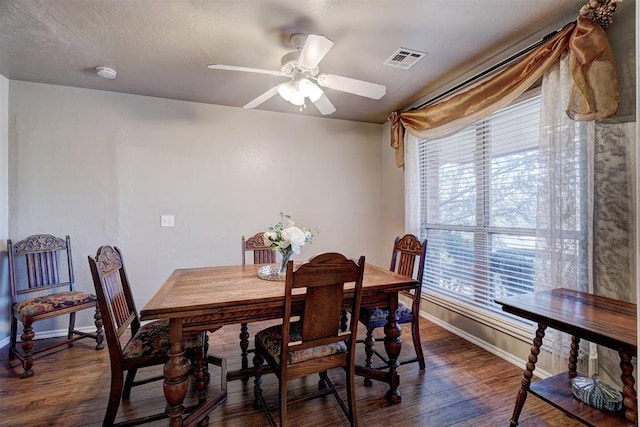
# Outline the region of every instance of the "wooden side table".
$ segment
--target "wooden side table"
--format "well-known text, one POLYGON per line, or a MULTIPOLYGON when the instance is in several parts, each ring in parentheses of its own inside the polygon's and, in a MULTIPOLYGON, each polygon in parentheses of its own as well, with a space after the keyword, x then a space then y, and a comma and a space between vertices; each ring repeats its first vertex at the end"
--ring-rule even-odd
POLYGON ((544 291, 504 298, 496 301, 505 311, 536 322, 538 326, 526 367, 520 390, 518 392, 510 426, 516 427, 528 393, 533 394, 587 425, 600 426, 638 426, 637 396, 631 360, 637 353, 636 304, 567 289, 555 289, 548 291, 544 291), (577 360, 580 338, 618 351, 620 357, 621 377, 623 385, 624 411, 620 413, 613 413, 598 410, 576 399, 571 392, 571 379, 581 374, 577 372, 577 360), (544 335, 547 327, 571 334, 572 340, 569 358, 568 371, 533 383, 531 381, 544 335))

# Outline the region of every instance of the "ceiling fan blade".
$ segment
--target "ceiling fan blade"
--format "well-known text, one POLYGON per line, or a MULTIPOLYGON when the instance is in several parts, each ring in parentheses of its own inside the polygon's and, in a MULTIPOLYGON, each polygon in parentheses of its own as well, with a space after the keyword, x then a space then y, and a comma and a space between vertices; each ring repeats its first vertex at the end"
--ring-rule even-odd
POLYGON ((318 35, 312 34, 308 35, 297 62, 299 66, 310 70, 316 68, 320 62, 332 47, 334 43, 326 37, 318 35))
POLYGON ((319 111, 322 115, 327 115, 331 114, 336 111, 335 107, 326 96, 324 93, 315 101, 314 100, 314 104, 319 111))
POLYGON ((212 69, 235 71, 256 73, 267 74, 271 75, 282 76, 283 74, 281 71, 262 69, 247 67, 229 65, 219 64, 210 64, 206 67, 212 69))
POLYGON ((278 89, 279 85, 277 85, 264 93, 260 95, 242 107, 245 109, 250 109, 254 108, 258 106, 272 97, 278 93, 278 89))
POLYGON ((317 83, 321 86, 373 99, 381 99, 386 93, 386 86, 374 83, 364 81, 331 74, 320 74, 317 78, 317 83))

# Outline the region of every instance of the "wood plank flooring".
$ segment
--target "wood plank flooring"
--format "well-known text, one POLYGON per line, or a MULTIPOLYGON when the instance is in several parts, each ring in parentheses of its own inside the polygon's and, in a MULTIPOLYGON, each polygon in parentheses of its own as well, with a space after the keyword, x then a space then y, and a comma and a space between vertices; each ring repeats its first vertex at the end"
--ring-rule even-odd
MULTIPOLYGON (((357 407, 360 425, 369 427, 390 426, 468 427, 473 426, 486 427, 508 426, 516 395, 521 383, 523 368, 515 366, 454 335, 426 320, 421 318, 421 330, 427 370, 420 372, 416 363, 400 366, 402 403, 395 405, 389 404, 384 397, 388 385, 375 382, 372 387, 364 387, 362 378, 356 377, 357 407)), ((8 346, 0 350, 0 426, 100 426, 106 409, 110 382, 110 368, 107 351, 94 351, 91 340, 80 340, 70 348, 63 348, 34 361, 35 376, 28 379, 18 379, 21 368, 18 360, 8 361, 8 346)), ((252 406, 253 380, 239 381, 228 382, 228 400, 211 414, 209 426, 267 426, 264 414, 252 406)), ((295 426, 311 427, 349 425, 332 396, 328 396, 289 407, 289 416, 295 426)), ((133 388, 130 401, 122 403, 116 421, 162 411, 165 404, 160 381, 133 388)), ((533 396, 529 396, 520 418, 520 427, 546 426, 570 427, 582 425, 533 396)), ((227 358, 229 370, 239 368, 238 325, 225 327, 210 336, 210 352, 227 358)), ((291 396, 316 387, 317 377, 308 377, 288 384, 291 396)), ((275 403, 277 398, 277 381, 273 375, 266 375, 263 393, 275 403)), ((220 384, 218 367, 211 366, 210 393, 215 393, 220 384)), ((403 355, 413 353, 409 328, 405 327, 403 333, 403 355)), ((339 390, 344 391, 344 374, 338 370, 329 374, 339 390)), ((250 325, 251 334, 267 325, 263 323, 250 325)), ((157 375, 157 370, 147 369, 138 375, 157 375)), ((163 421, 146 424, 166 426, 169 422, 163 421)), ((194 401, 194 394, 190 390, 187 403, 194 401)), ((362 350, 357 360, 365 359, 362 350)))

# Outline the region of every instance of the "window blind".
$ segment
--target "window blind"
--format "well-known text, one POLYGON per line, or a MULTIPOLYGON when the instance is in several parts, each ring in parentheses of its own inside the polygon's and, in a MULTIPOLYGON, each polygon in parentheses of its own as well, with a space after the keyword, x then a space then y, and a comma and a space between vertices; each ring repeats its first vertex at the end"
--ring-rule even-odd
POLYGON ((505 315, 493 299, 505 296, 533 292, 534 275, 537 201, 540 111, 540 96, 536 95, 510 106, 451 136, 442 139, 418 141, 420 188, 420 233, 429 240, 425 270, 425 285, 428 290, 449 296, 477 308, 505 315))

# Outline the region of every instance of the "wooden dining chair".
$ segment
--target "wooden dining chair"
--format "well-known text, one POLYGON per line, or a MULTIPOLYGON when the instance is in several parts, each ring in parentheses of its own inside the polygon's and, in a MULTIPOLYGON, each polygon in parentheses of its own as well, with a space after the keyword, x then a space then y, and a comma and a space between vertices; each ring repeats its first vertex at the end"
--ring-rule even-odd
POLYGON ((265 361, 279 379, 280 426, 287 426, 287 404, 296 401, 304 400, 320 395, 333 394, 352 426, 357 425, 357 417, 354 382, 356 338, 358 322, 350 322, 348 330, 341 332, 339 327, 343 303, 345 283, 355 282, 351 307, 355 314, 360 309, 365 258, 361 256, 357 263, 337 253, 323 253, 294 269, 292 261, 288 261, 284 295, 284 313, 282 323, 262 330, 255 335, 255 355, 254 360, 255 382, 254 393, 256 405, 262 407, 271 426, 277 425, 262 392, 263 361, 265 361), (303 394, 292 400, 288 400, 287 389, 288 381, 316 373, 320 375, 320 388, 311 394, 303 394), (327 371, 334 368, 343 368, 346 374, 347 406, 343 401, 328 377, 327 371), (303 315, 292 310, 293 294, 299 295, 300 288, 305 288, 303 315))
MULTIPOLYGON (((260 232, 246 239, 244 234, 241 239, 242 257, 242 265, 246 264, 247 252, 251 252, 252 256, 253 264, 270 264, 276 262, 276 254, 265 241, 263 232, 260 232)), ((241 365, 243 370, 249 369, 248 356, 253 350, 248 348, 249 338, 248 323, 241 323, 241 331, 239 336, 240 340, 241 356, 241 365)), ((248 376, 244 378, 249 379, 248 376)))
MULTIPOLYGON (((401 237, 396 237, 393 248, 390 270, 408 277, 414 277, 415 268, 417 263, 417 272, 415 277, 419 284, 417 289, 400 291, 399 294, 408 298, 412 305, 408 306, 400 300, 396 312, 399 324, 411 324, 411 330, 415 353, 415 357, 399 361, 399 365, 418 362, 420 370, 425 370, 425 364, 419 329, 419 316, 421 293, 427 244, 427 240, 420 241, 415 235, 407 234, 401 237)), ((386 364, 380 368, 387 367, 388 361, 383 354, 375 350, 374 330, 386 326, 389 310, 376 308, 368 309, 362 308, 359 313, 359 319, 367 328, 366 338, 360 342, 364 342, 366 359, 365 365, 373 368, 373 354, 379 357, 386 364)), ((372 383, 370 378, 365 377, 365 385, 370 386, 372 383)))
POLYGON ((246 239, 243 234, 241 241, 242 249, 242 265, 246 265, 246 253, 251 252, 253 256, 253 264, 268 264, 276 262, 276 253, 271 249, 269 244, 264 241, 264 232, 260 232, 246 239))
MULTIPOLYGON (((132 387, 163 379, 162 375, 137 381, 135 379, 138 369, 151 366, 163 365, 168 361, 169 341, 169 323, 166 319, 151 322, 141 325, 120 249, 106 245, 99 248, 95 258, 88 257, 89 264, 104 324, 108 347, 111 367, 111 383, 108 403, 102 426, 113 426, 121 401, 129 399, 132 387), (122 380, 126 371, 126 380, 122 380)), ((204 401, 209 378, 205 357, 206 353, 206 332, 196 333, 184 337, 184 346, 192 362, 191 371, 196 380, 199 403, 204 401)), ((135 425, 167 418, 167 414, 163 413, 148 415, 120 423, 126 425, 135 425)), ((224 359, 219 359, 221 368, 221 387, 225 397, 218 404, 226 400, 226 363, 224 359)))
POLYGON ((66 345, 83 338, 91 338, 96 340, 96 349, 102 349, 104 339, 96 296, 90 292, 76 291, 69 235, 64 239, 48 234, 36 234, 14 243, 8 238, 7 243, 9 270, 9 282, 12 306, 9 356, 11 360, 16 357, 22 362, 23 370, 21 378, 34 376, 33 363, 34 355, 45 352, 57 347, 66 345), (69 314, 68 332, 66 340, 50 345, 40 347, 34 350, 34 322, 69 314), (95 310, 96 333, 86 333, 75 329, 76 312, 87 309, 95 310), (21 338, 21 351, 16 348, 18 321, 24 326, 21 338))

